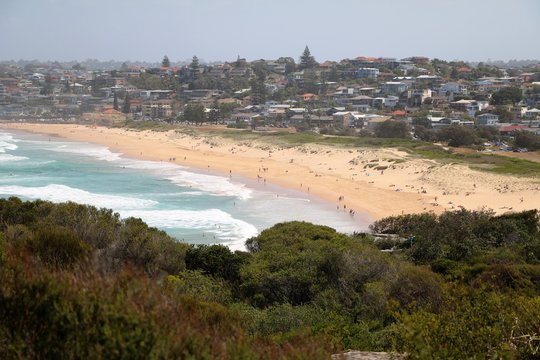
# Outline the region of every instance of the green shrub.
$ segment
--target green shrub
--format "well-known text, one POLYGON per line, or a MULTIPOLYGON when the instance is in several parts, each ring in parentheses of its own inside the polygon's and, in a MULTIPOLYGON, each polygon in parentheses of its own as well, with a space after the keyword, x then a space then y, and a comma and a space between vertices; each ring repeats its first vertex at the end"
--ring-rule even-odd
POLYGON ((43 227, 36 230, 33 237, 27 243, 28 248, 44 263, 54 268, 63 268, 70 267, 90 255, 91 251, 90 247, 81 241, 72 230, 63 227, 50 224, 42 224, 43 227))

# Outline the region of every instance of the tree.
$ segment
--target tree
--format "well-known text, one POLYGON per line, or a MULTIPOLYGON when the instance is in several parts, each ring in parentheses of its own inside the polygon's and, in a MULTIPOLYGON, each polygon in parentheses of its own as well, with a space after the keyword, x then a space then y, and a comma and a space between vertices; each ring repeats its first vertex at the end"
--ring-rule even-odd
POLYGON ((522 89, 515 87, 505 87, 496 92, 492 96, 492 104, 497 105, 513 104, 521 101, 522 97, 522 89))
POLYGON ((162 67, 170 67, 170 61, 166 54, 162 61, 162 67))
POLYGON ((257 76, 250 81, 252 102, 254 104, 262 104, 265 102, 267 94, 266 93, 266 87, 265 82, 266 78, 266 74, 263 69, 259 67, 255 67, 254 71, 257 76))
POLYGON ((319 92, 319 79, 317 75, 317 72, 313 69, 305 69, 304 72, 303 81, 301 87, 304 92, 306 92, 318 94, 319 92))
POLYGON ((485 139, 489 141, 496 140, 499 136, 499 134, 498 129, 492 126, 479 126, 475 129, 477 136, 478 136, 483 139, 485 139))
POLYGON ((220 110, 219 105, 217 99, 214 99, 213 105, 208 114, 208 121, 212 123, 218 123, 220 116, 220 110))
POLYGON ((540 149, 540 136, 528 131, 516 131, 514 134, 514 142, 515 146, 532 150, 540 149))
POLYGON ((64 93, 69 93, 71 92, 71 88, 69 80, 66 79, 64 83, 64 93))
POLYGON ((339 80, 339 74, 337 69, 337 65, 335 64, 333 64, 330 71, 328 78, 329 81, 334 82, 338 82, 339 80))
POLYGON ((199 60, 197 56, 193 56, 192 61, 189 66, 191 78, 193 81, 198 79, 200 71, 200 67, 199 60))
POLYGON ((200 123, 205 122, 206 118, 205 110, 203 105, 199 103, 190 103, 185 106, 184 111, 183 117, 185 121, 200 123))
POLYGON ((317 64, 317 63, 315 59, 311 54, 309 49, 307 45, 306 46, 303 53, 300 58, 300 62, 299 67, 301 69, 314 68, 317 64))
POLYGON ((129 92, 126 92, 122 109, 122 112, 128 114, 126 113, 130 113, 130 99, 129 92))
POLYGON ((405 122, 396 120, 387 120, 377 125, 375 129, 375 136, 383 138, 410 138, 410 130, 409 126, 405 122))
POLYGON ((256 105, 265 103, 266 98, 266 88, 265 84, 263 80, 259 78, 253 78, 250 83, 251 87, 251 95, 252 103, 256 105))
POLYGON ((453 147, 468 146, 472 145, 479 142, 480 140, 473 129, 465 126, 456 125, 452 125, 440 131, 439 139, 444 141, 448 141, 448 145, 453 147))
POLYGON ((416 117, 418 118, 413 118, 412 123, 415 127, 417 126, 421 126, 428 129, 432 128, 432 125, 431 120, 426 117, 416 117))
POLYGON ((454 80, 460 79, 459 78, 459 73, 457 69, 457 67, 452 67, 451 73, 450 74, 450 78, 454 80))
POLYGON ((114 94, 113 103, 113 109, 117 111, 119 110, 117 94, 115 90, 114 94))
POLYGON ((46 75, 45 79, 45 83, 40 92, 40 94, 45 95, 49 95, 53 93, 54 87, 52 83, 52 79, 50 75, 46 75))

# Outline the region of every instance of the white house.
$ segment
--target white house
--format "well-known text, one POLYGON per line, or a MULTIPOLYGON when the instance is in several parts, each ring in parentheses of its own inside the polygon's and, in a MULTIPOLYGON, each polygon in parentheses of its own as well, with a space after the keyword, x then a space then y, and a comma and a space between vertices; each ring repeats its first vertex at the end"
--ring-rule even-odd
POLYGON ((499 115, 489 113, 485 113, 485 114, 478 115, 476 118, 478 126, 479 125, 483 125, 492 126, 498 123, 499 119, 499 115))
POLYGON ((402 82, 398 82, 392 81, 394 82, 388 82, 384 83, 381 87, 381 91, 386 94, 392 94, 396 95, 400 94, 405 91, 409 88, 409 84, 402 82))
POLYGON ((540 118, 540 110, 535 108, 532 109, 528 110, 527 110, 524 115, 525 118, 528 119, 535 119, 540 118))
POLYGON ((467 87, 461 84, 454 82, 450 82, 444 84, 440 87, 438 92, 439 96, 443 97, 444 96, 448 96, 450 100, 453 100, 454 95, 457 94, 467 94, 467 87))
POLYGON ((375 68, 361 68, 357 70, 357 77, 360 78, 377 78, 379 74, 379 69, 375 68))

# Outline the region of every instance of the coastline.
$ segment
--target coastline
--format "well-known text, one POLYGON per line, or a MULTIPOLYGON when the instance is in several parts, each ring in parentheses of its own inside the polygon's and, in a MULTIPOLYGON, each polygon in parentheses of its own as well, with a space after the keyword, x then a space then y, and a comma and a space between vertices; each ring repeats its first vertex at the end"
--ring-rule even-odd
POLYGON ((439 164, 433 161, 409 158, 406 153, 393 149, 348 149, 309 144, 288 148, 255 140, 238 143, 222 137, 193 135, 174 131, 160 132, 148 130, 143 131, 121 128, 109 128, 80 125, 18 123, 1 123, 0 128, 38 133, 106 146, 112 150, 136 159, 171 162, 201 171, 209 171, 226 176, 247 178, 263 184, 267 182, 285 188, 303 192, 327 202, 333 203, 343 211, 366 213, 374 220, 393 215, 425 212, 429 211, 439 213, 447 209, 456 209, 462 207, 472 210, 488 207, 497 213, 530 209, 540 204, 540 179, 493 174, 472 170, 465 166, 452 164, 439 164), (386 170, 374 170, 375 165, 383 166, 386 170))

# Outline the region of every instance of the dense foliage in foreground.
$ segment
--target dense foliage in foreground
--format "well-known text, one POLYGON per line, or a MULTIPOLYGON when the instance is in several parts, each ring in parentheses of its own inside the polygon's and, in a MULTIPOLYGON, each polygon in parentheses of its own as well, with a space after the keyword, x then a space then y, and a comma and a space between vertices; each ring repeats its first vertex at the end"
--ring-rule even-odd
POLYGON ((0 200, 0 358, 309 358, 327 358, 333 352, 346 349, 406 352, 412 358, 484 358, 488 357, 533 358, 540 356, 540 242, 538 213, 534 211, 499 216, 483 211, 448 212, 438 216, 429 214, 409 215, 387 218, 373 224, 374 232, 396 234, 384 238, 363 234, 343 235, 330 228, 299 222, 278 224, 246 242, 248 252, 232 252, 224 246, 193 246, 180 243, 137 219, 121 219, 109 210, 69 203, 57 204, 41 201, 25 202, 13 198, 0 200))

